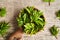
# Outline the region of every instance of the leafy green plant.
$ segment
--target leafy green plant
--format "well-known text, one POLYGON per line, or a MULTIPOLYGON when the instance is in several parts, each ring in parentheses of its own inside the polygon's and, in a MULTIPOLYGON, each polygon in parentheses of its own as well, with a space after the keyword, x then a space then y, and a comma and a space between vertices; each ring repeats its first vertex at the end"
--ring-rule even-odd
POLYGON ((0 22, 0 35, 3 36, 6 34, 10 26, 9 25, 9 24, 4 21, 5 22, 0 22))
POLYGON ((27 8, 23 8, 20 12, 18 17, 17 18, 18 25, 23 28, 23 31, 28 34, 34 34, 38 32, 39 30, 43 30, 45 24, 45 20, 43 14, 44 13, 39 10, 33 7, 25 7, 27 8))
POLYGON ((48 2, 49 4, 50 7, 50 2, 54 2, 56 0, 43 0, 44 2, 48 2))
POLYGON ((59 20, 60 18, 60 11, 59 9, 56 13, 56 16, 59 20))
POLYGON ((5 8, 0 8, 0 17, 1 17, 5 16, 6 12, 6 8, 4 7, 5 8))
POLYGON ((51 34, 57 38, 57 35, 59 31, 57 27, 54 25, 50 28, 50 30, 51 34))

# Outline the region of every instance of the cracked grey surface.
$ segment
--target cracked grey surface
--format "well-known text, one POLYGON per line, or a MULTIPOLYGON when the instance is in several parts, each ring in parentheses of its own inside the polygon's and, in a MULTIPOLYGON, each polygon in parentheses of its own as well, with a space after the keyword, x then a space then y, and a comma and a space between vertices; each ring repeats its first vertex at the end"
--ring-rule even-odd
MULTIPOLYGON (((33 6, 42 11, 43 11, 44 16, 46 21, 46 25, 45 26, 44 31, 41 31, 39 32, 35 35, 30 36, 25 34, 23 34, 23 36, 21 40, 56 40, 60 40, 60 31, 57 37, 59 38, 57 39, 53 36, 52 37, 49 31, 49 28, 53 25, 59 26, 60 28, 60 20, 57 19, 55 15, 55 12, 60 9, 60 0, 55 0, 55 2, 52 2, 50 6, 49 7, 48 3, 44 2, 41 1, 43 0, 0 0, 0 7, 6 7, 7 13, 5 17, 0 17, 0 21, 5 21, 3 20, 10 22, 15 21, 13 20, 18 11, 19 10, 27 6, 33 6)), ((13 26, 12 23, 10 23, 11 27, 13 26)), ((4 39, 0 37, 0 40, 2 40, 4 39)))

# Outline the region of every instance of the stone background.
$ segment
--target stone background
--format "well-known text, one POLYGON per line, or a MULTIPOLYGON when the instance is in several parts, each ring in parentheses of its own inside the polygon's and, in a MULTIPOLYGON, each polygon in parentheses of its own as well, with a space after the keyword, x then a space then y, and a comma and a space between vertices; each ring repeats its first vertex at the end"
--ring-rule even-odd
MULTIPOLYGON (((51 2, 51 5, 49 6, 48 3, 45 2, 42 2, 42 0, 0 0, 0 7, 6 7, 7 13, 5 17, 0 17, 0 21, 4 21, 4 20, 8 22, 11 22, 10 25, 11 25, 11 27, 15 25, 16 26, 16 24, 14 23, 15 20, 14 19, 15 19, 15 17, 17 16, 18 13, 18 14, 20 9, 22 9, 23 7, 26 7, 26 6, 35 6, 36 8, 40 10, 43 11, 44 16, 46 21, 46 24, 44 29, 44 31, 39 32, 36 35, 33 35, 33 36, 28 36, 28 35, 23 34, 23 36, 21 40, 60 40, 60 31, 57 37, 59 38, 57 39, 54 36, 51 36, 51 34, 50 34, 49 29, 51 26, 55 25, 57 26, 60 27, 60 20, 57 19, 55 15, 55 12, 60 9, 60 0, 55 0, 55 2, 51 2), (11 24, 14 24, 14 25, 11 24), (12 22, 13 22, 13 23, 12 22)), ((2 40, 2 38, 0 38, 0 40, 2 40)))

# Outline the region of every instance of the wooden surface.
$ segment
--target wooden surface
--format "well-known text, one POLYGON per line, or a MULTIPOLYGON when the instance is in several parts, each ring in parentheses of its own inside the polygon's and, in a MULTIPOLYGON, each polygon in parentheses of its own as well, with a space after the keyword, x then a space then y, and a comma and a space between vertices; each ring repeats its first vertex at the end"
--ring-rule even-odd
MULTIPOLYGON (((57 19, 55 15, 55 12, 60 9, 60 0, 55 0, 55 2, 52 2, 50 6, 49 7, 48 3, 44 2, 41 1, 43 0, 0 0, 0 7, 6 7, 7 13, 5 17, 0 17, 0 21, 5 21, 3 20, 10 22, 11 27, 16 26, 17 26, 15 22, 16 21, 15 18, 18 14, 20 10, 21 9, 27 6, 34 6, 38 9, 42 11, 43 11, 44 16, 46 21, 46 25, 45 26, 44 31, 39 32, 35 35, 30 36, 25 34, 23 34, 23 36, 21 40, 56 40, 60 40, 60 31, 57 37, 59 38, 57 39, 55 37, 51 36, 50 31, 49 33, 49 28, 54 25, 59 26, 60 28, 60 20, 57 19)), ((1 36, 0 39, 1 40, 3 40, 1 36)))

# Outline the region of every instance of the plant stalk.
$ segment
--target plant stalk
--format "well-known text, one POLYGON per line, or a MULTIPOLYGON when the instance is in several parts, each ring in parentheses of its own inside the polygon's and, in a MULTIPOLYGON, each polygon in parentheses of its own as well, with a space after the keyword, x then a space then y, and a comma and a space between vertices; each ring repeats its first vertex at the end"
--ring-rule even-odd
POLYGON ((49 7, 50 5, 50 1, 52 0, 49 0, 49 7))

